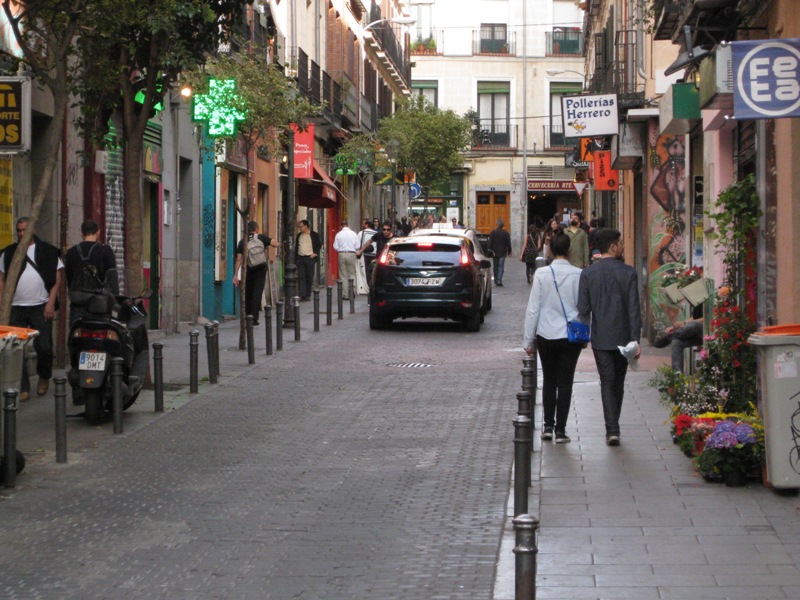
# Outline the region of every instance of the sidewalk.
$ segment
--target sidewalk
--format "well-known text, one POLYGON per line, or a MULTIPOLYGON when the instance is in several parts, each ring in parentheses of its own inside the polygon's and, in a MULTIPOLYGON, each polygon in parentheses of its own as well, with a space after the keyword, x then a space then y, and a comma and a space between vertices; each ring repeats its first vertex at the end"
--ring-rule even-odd
MULTIPOLYGON (((163 343, 164 413, 154 413, 154 390, 143 389, 138 399, 124 414, 124 433, 130 433, 138 430, 216 386, 208 382, 208 361, 204 326, 193 325, 178 333, 167 336, 158 331, 150 332, 151 369, 154 342, 163 343), (189 366, 191 330, 199 331, 198 362, 199 394, 189 394, 190 371, 189 366)), ((48 393, 42 397, 36 396, 34 384, 30 400, 19 404, 17 415, 17 447, 26 457, 25 473, 34 476, 17 478, 17 488, 36 484, 35 472, 60 467, 55 461, 54 384, 52 380, 48 393)), ((67 431, 68 463, 78 462, 82 453, 101 444, 110 443, 125 436, 114 436, 108 426, 90 427, 81 416, 84 407, 71 405, 71 393, 67 385, 67 431)), ((220 374, 219 383, 232 380, 250 368, 247 351, 239 349, 240 323, 238 317, 219 322, 220 374)), ((301 343, 343 324, 350 318, 349 302, 344 303, 342 321, 338 320, 335 295, 331 326, 326 326, 326 302, 323 292, 320 299, 320 332, 314 333, 313 302, 301 303, 301 343)), ((256 364, 282 360, 276 344, 276 315, 272 311, 272 356, 266 356, 266 334, 263 313, 258 327, 254 328, 254 340, 256 364)), ((295 343, 294 326, 282 329, 284 350, 295 343)), ((356 298, 356 313, 366 305, 366 295, 356 298)), ((63 376, 65 370, 54 369, 54 377, 63 376)))
MULTIPOLYGON (((657 392, 646 384, 655 368, 669 362, 668 350, 656 350, 645 343, 639 371, 629 370, 622 413, 622 446, 606 447, 598 378, 590 351, 583 351, 576 375, 567 444, 540 443, 541 389, 537 395, 532 484, 529 499, 529 513, 539 518, 537 599, 655 599, 720 598, 748 600, 772 598, 800 598, 800 545, 798 541, 800 500, 753 483, 741 489, 705 482, 671 439, 667 409, 659 405, 657 392)), ((512 487, 493 600, 514 600, 514 572, 513 491, 512 487)))

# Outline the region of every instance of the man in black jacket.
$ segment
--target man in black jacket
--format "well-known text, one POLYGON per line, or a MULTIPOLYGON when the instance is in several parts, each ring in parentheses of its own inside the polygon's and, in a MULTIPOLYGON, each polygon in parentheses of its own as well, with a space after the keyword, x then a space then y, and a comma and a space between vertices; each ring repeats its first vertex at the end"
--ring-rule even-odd
MULTIPOLYGON (((13 326, 24 327, 37 330, 39 334, 34 340, 34 346, 37 356, 37 373, 39 377, 37 392, 40 397, 47 393, 52 372, 53 356, 52 324, 57 308, 57 298, 63 282, 64 265, 60 257, 60 249, 33 236, 27 251, 26 260, 21 269, 12 303, 9 324, 13 326)), ((5 248, 0 259, 0 296, 2 296, 10 263, 18 245, 18 241, 5 248)), ((30 382, 27 367, 27 361, 23 361, 23 368, 19 401, 28 401, 30 392, 30 382)), ((19 241, 24 236, 29 222, 28 217, 22 217, 16 221, 16 232, 19 241)))
POLYGON ((488 239, 488 249, 492 252, 494 281, 497 286, 503 286, 504 265, 506 256, 511 255, 512 251, 510 233, 504 229, 504 222, 501 218, 496 220, 496 228, 490 232, 488 239))
MULTIPOLYGON (((87 269, 92 272, 94 281, 89 289, 99 289, 103 286, 107 272, 117 268, 115 255, 111 247, 99 241, 99 226, 94 220, 88 219, 81 224, 81 232, 83 240, 68 250, 65 259, 65 272, 67 285, 69 290, 70 308, 70 326, 87 314, 86 307, 90 294, 83 294, 79 288, 86 283, 79 283, 87 269)), ((111 289, 116 293, 119 289, 111 289)))
POLYGON ((301 220, 298 224, 299 232, 297 236, 295 248, 295 263, 297 268, 298 286, 298 292, 301 301, 309 301, 312 292, 315 270, 318 260, 321 247, 321 240, 319 235, 310 228, 309 220, 301 220))
POLYGON ((642 324, 637 275, 633 268, 622 261, 623 243, 620 232, 613 229, 604 229, 597 231, 596 246, 601 256, 581 273, 579 286, 578 309, 582 322, 587 322, 591 314, 591 343, 601 383, 601 394, 606 430, 606 441, 609 446, 618 446, 620 442, 620 431, 619 422, 628 362, 619 349, 633 341, 640 342, 642 324))

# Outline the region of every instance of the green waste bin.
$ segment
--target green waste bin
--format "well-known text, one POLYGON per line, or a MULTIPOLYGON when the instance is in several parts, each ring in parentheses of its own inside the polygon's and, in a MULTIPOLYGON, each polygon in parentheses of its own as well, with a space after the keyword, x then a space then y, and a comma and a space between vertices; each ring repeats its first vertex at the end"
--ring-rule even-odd
POLYGON ((766 327, 750 336, 749 341, 757 350, 761 390, 761 410, 764 422, 767 477, 774 488, 791 489, 800 488, 800 324, 766 327))

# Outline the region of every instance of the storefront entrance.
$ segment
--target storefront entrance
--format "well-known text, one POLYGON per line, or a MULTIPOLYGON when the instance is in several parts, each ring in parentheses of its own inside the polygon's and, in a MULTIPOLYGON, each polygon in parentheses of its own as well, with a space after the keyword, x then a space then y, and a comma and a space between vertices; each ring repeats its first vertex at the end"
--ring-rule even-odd
POLYGON ((492 192, 478 192, 476 200, 476 226, 479 231, 487 233, 496 227, 497 219, 502 219, 505 224, 505 228, 508 230, 510 226, 510 215, 509 192, 500 193, 492 192))

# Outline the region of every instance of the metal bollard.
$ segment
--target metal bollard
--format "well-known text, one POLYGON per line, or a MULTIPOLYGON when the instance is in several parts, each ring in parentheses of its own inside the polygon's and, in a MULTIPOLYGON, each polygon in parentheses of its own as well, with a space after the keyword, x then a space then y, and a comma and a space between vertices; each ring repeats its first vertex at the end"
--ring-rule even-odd
POLYGON ((523 369, 521 370, 522 378, 522 389, 531 393, 532 406, 535 406, 538 383, 537 378, 538 380, 538 358, 536 344, 534 339, 533 346, 533 354, 529 357, 523 358, 523 369))
POLYGON ((515 547, 513 551, 515 555, 515 600, 535 600, 536 592, 537 557, 538 551, 536 537, 539 526, 539 519, 526 513, 515 517, 512 521, 515 531, 515 547))
POLYGON ((337 305, 338 315, 337 320, 343 320, 343 281, 338 279, 336 283, 337 287, 337 305))
POLYGON ((266 349, 266 355, 273 355, 272 334, 272 307, 269 305, 267 305, 264 310, 265 329, 266 349))
POLYGON ((111 358, 111 364, 110 373, 112 385, 112 410, 113 434, 119 434, 123 433, 123 422, 122 418, 123 406, 122 389, 123 367, 124 359, 120 357, 111 358))
POLYGON ((254 319, 252 315, 246 315, 245 319, 246 323, 246 338, 248 357, 248 364, 255 364, 255 355, 254 340, 253 323, 254 319))
POLYGON ((192 330, 190 333, 190 393, 194 394, 198 393, 198 366, 199 334, 199 330, 192 330))
POLYGON ((528 507, 528 491, 530 475, 531 455, 529 449, 531 431, 530 430, 530 421, 527 417, 519 416, 513 421, 515 432, 514 443, 515 447, 514 470, 514 516, 527 513, 528 507))
POLYGON ((355 314, 355 297, 356 293, 355 286, 355 280, 350 277, 348 281, 349 285, 349 294, 350 314, 355 314))
POLYGON ((283 313, 284 305, 282 301, 278 301, 276 304, 276 319, 277 323, 276 330, 276 350, 280 352, 283 348, 283 329, 281 324, 283 323, 283 313))
POLYGON ((301 334, 300 311, 300 297, 294 296, 292 301, 293 305, 294 321, 294 338, 296 342, 301 341, 301 334))
POLYGON ((313 293, 313 303, 314 325, 313 332, 319 332, 319 325, 320 319, 319 310, 320 308, 319 289, 315 288, 312 293, 313 293))
POLYGON ((332 296, 333 286, 327 286, 327 296, 326 319, 326 325, 331 327, 332 323, 332 296))
POLYGON ((164 391, 163 368, 163 343, 156 342, 152 344, 153 349, 154 381, 154 411, 160 413, 164 413, 164 391))
POLYGON ((219 337, 219 321, 212 321, 213 327, 213 354, 214 360, 215 378, 215 382, 217 382, 221 373, 220 370, 220 360, 219 337))
POLYGON ((5 458, 4 473, 4 487, 11 488, 15 487, 16 479, 16 459, 17 455, 16 440, 16 422, 18 405, 17 401, 18 395, 17 389, 10 388, 3 392, 4 399, 3 412, 4 416, 3 431, 3 453, 5 458))
POLYGON ((57 463, 67 463, 67 439, 66 416, 66 400, 67 396, 66 387, 66 378, 62 376, 52 378, 54 382, 55 414, 55 450, 57 463))
POLYGON ((210 323, 204 325, 207 353, 209 381, 209 383, 217 383, 216 373, 214 369, 214 359, 213 336, 213 325, 210 323))
MULTIPOLYGON (((524 390, 519 392, 516 395, 518 402, 518 415, 528 417, 530 420, 530 427, 532 431, 534 427, 534 420, 530 392, 524 390)), ((528 451, 533 452, 533 436, 531 433, 530 439, 531 443, 528 451)), ((529 483, 530 481, 530 472, 529 474, 529 483)))

